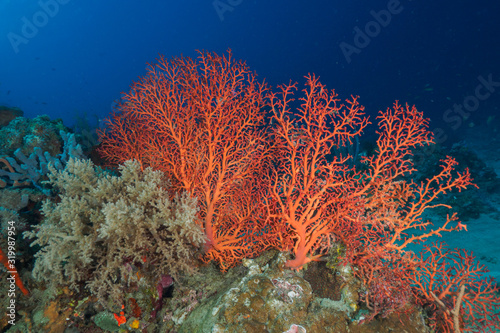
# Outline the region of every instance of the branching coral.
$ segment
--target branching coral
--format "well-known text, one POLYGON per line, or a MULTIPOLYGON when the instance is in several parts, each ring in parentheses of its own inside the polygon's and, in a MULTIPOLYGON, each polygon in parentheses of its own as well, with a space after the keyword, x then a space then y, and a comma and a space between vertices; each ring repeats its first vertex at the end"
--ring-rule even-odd
POLYGON ((59 201, 46 201, 43 205, 44 222, 37 229, 25 235, 36 240, 31 244, 43 247, 38 252, 33 274, 36 278, 47 282, 52 290, 64 285, 77 290, 84 284, 102 300, 108 300, 110 296, 113 301, 120 302, 124 287, 143 282, 153 287, 163 272, 173 276, 195 270, 196 248, 205 242, 203 232, 194 220, 197 211, 196 200, 186 194, 177 196, 171 201, 163 186, 168 185, 161 172, 148 169, 142 171, 138 162, 128 161, 118 168, 122 176, 114 176, 94 166, 91 161, 70 159, 63 172, 51 168, 49 179, 52 185, 59 190, 59 201))
MULTIPOLYGON (((342 101, 313 75, 309 75, 302 97, 295 101, 296 84, 282 85, 275 94, 258 81, 243 62, 234 61, 230 52, 223 56, 201 51, 197 60, 187 58, 159 59, 157 64, 151 65, 146 76, 135 82, 119 104, 106 129, 100 132, 100 153, 111 163, 120 163, 129 159, 137 159, 142 166, 162 170, 172 181, 172 192, 187 190, 198 199, 200 210, 197 218, 206 236, 204 261, 217 261, 224 271, 244 259, 255 256, 270 248, 291 251, 294 257, 285 263, 286 268, 300 269, 310 262, 323 260, 334 242, 340 242, 345 249, 344 261, 356 267, 356 274, 368 289, 362 298, 372 311, 371 317, 405 311, 414 294, 408 274, 421 266, 423 258, 411 260, 408 246, 448 232, 466 229, 454 213, 436 227, 423 219, 424 212, 437 207, 450 207, 436 201, 441 195, 473 186, 470 171, 455 172, 456 161, 451 157, 443 159, 438 173, 419 183, 405 178, 415 170, 412 155, 413 149, 433 143, 432 134, 428 129, 428 120, 416 108, 396 103, 378 116, 378 137, 373 154, 357 161, 344 146, 353 145, 370 122, 355 96, 342 101), (266 119, 266 107, 272 118, 266 119)), ((497 298, 490 302, 477 297, 470 302, 476 307, 497 304, 497 298)), ((128 208, 116 202, 108 206, 108 214, 128 208)), ((463 303, 465 307, 471 290, 465 289, 463 303)), ((109 235, 105 227, 101 232, 109 235)), ((122 213, 115 219, 123 219, 122 213)))
POLYGON ((146 75, 132 85, 130 92, 124 94, 105 131, 100 131, 100 154, 112 163, 121 163, 128 159, 136 159, 143 165, 162 171, 171 179, 173 191, 185 190, 197 197, 200 207, 199 220, 207 239, 204 260, 215 260, 224 270, 237 264, 242 258, 255 256, 274 244, 277 237, 266 237, 267 242, 262 242, 263 236, 272 235, 272 227, 265 223, 265 208, 259 204, 266 188, 261 175, 265 172, 265 162, 269 157, 269 141, 263 128, 267 86, 259 82, 244 62, 235 60, 230 52, 221 56, 214 53, 201 52, 197 60, 184 57, 169 59, 161 57, 156 64, 150 66, 146 75))

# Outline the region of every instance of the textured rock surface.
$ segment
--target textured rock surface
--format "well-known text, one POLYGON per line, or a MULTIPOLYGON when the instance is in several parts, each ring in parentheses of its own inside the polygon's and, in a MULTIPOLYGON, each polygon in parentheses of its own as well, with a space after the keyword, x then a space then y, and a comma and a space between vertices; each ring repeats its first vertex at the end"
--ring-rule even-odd
POLYGON ((329 281, 325 273, 328 269, 323 263, 322 268, 310 268, 309 273, 291 271, 284 268, 285 254, 278 254, 273 257, 268 253, 254 260, 244 260, 245 272, 240 278, 230 277, 215 294, 201 301, 195 308, 176 316, 176 318, 166 317, 166 321, 175 320, 175 332, 249 332, 288 332, 297 331, 316 332, 427 332, 422 316, 415 312, 407 316, 395 316, 364 323, 361 311, 356 312, 358 305, 357 289, 359 285, 349 269, 333 271, 329 281), (310 281, 316 280, 313 284, 320 284, 320 279, 324 279, 322 288, 312 289, 310 281), (337 279, 346 283, 336 284, 337 279), (324 292, 331 287, 332 293, 324 292), (324 297, 317 296, 320 291, 324 297), (335 300, 327 297, 334 296, 335 300))

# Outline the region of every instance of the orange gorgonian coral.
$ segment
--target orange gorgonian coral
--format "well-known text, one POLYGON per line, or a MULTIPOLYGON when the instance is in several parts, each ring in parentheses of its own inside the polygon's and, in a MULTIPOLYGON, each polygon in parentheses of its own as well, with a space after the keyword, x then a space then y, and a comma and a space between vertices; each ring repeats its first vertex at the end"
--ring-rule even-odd
POLYGON ((206 260, 215 259, 224 269, 233 265, 242 258, 258 254, 272 243, 263 241, 261 236, 266 228, 265 210, 260 198, 265 186, 261 175, 266 166, 268 147, 267 133, 263 128, 266 85, 259 82, 256 77, 243 62, 234 60, 230 50, 227 55, 220 56, 214 53, 200 52, 197 60, 184 57, 170 59, 160 58, 156 64, 150 65, 148 74, 133 84, 130 91, 124 95, 106 130, 100 133, 101 145, 100 152, 111 163, 121 163, 129 159, 138 160, 144 168, 149 166, 164 172, 176 191, 185 190, 197 197, 200 205, 199 220, 207 238, 205 246, 206 260))

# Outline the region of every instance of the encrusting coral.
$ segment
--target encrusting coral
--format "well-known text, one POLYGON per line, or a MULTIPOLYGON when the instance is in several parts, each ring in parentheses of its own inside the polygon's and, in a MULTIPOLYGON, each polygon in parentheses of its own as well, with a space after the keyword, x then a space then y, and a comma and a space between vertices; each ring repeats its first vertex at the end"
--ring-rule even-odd
POLYGON ((85 283, 91 292, 99 297, 103 303, 120 304, 125 288, 141 285, 155 286, 162 274, 177 275, 195 271, 197 248, 205 241, 203 232, 195 221, 197 210, 196 201, 186 193, 171 200, 167 191, 168 182, 163 178, 163 173, 149 168, 142 171, 139 162, 129 160, 119 167, 120 176, 115 176, 94 166, 90 160, 70 159, 65 169, 61 171, 50 168, 49 181, 59 192, 59 201, 44 201, 43 207, 44 221, 35 230, 25 233, 26 237, 36 239, 32 244, 41 246, 33 272, 35 279, 46 281, 53 292, 64 285, 78 291, 85 283))

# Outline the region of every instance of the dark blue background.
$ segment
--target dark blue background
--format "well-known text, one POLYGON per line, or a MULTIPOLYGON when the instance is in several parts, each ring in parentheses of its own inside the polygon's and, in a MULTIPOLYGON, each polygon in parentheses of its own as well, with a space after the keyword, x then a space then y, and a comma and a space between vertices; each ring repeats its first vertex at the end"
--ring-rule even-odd
MULTIPOLYGON (((348 64, 339 43, 354 44, 355 28, 363 29, 374 21, 371 11, 378 12, 387 8, 390 1, 357 0, 351 1, 314 1, 186 0, 171 1, 93 0, 60 0, 57 11, 44 22, 44 4, 53 4, 56 0, 0 0, 0 104, 20 107, 29 118, 42 114, 63 118, 66 125, 73 125, 76 115, 97 115, 101 120, 110 112, 112 103, 139 76, 145 74, 146 62, 153 62, 159 53, 169 56, 179 55, 196 56, 196 48, 220 53, 231 47, 236 58, 244 59, 259 76, 274 86, 291 80, 300 82, 307 73, 316 73, 329 88, 335 88, 342 98, 359 94, 369 114, 375 115, 377 111, 392 105, 395 99, 414 104, 433 120, 432 127, 441 127, 452 136, 460 132, 441 120, 445 111, 474 93, 479 77, 491 75, 494 81, 500 82, 499 4, 495 1, 422 1, 400 0, 401 12, 391 16, 391 20, 348 64), (39 29, 16 47, 13 38, 22 37, 26 20, 39 23, 39 29), (227 7, 225 11, 217 10, 214 4, 227 7)), ((480 122, 499 111, 500 86, 474 110, 466 122, 480 122)))

